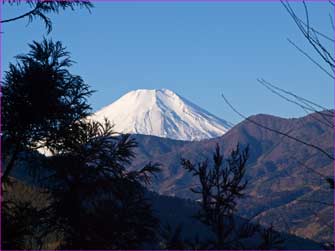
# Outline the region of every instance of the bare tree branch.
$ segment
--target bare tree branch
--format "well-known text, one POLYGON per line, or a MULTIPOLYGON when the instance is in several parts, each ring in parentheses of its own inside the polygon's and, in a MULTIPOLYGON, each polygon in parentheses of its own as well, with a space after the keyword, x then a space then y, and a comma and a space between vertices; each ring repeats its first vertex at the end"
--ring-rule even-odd
MULTIPOLYGON (((292 18, 301 32, 307 40, 309 44, 313 47, 314 51, 318 54, 322 61, 328 65, 334 73, 335 61, 334 56, 330 49, 327 49, 325 45, 320 41, 319 36, 333 43, 334 39, 329 36, 325 35, 312 27, 310 25, 308 9, 306 4, 303 0, 304 9, 306 18, 306 22, 302 21, 296 14, 287 0, 283 1, 283 0, 281 2, 284 7, 292 18)), ((314 59, 290 40, 288 41, 310 60, 315 64, 334 80, 334 74, 330 74, 327 70, 325 70, 323 66, 314 59)), ((333 29, 333 24, 332 27, 333 29)))
MULTIPOLYGON (((319 111, 314 107, 310 104, 314 104, 313 102, 309 101, 298 96, 281 88, 277 87, 263 79, 257 79, 258 82, 265 87, 270 91, 281 98, 290 103, 292 103, 298 106, 302 109, 308 114, 311 112, 316 113, 322 117, 322 119, 319 119, 315 114, 311 114, 312 117, 324 125, 330 128, 334 128, 333 121, 332 122, 333 116, 333 114, 328 112, 326 108, 322 106, 323 111, 319 111), (292 99, 282 94, 284 92, 287 96, 289 92, 289 96, 292 96, 296 99, 292 99)), ((320 106, 318 105, 318 107, 322 107, 320 106)))
POLYGON ((300 143, 304 145, 312 148, 318 151, 332 160, 335 160, 333 156, 320 147, 315 145, 311 143, 306 142, 287 133, 284 133, 278 130, 268 127, 253 120, 239 112, 227 99, 222 93, 222 96, 227 105, 237 114, 244 119, 262 128, 275 133, 278 134, 282 135, 290 139, 300 143))
MULTIPOLYGON (((298 100, 302 102, 310 107, 316 106, 314 107, 321 109, 325 111, 329 110, 329 109, 316 103, 312 101, 297 95, 292 92, 286 90, 274 85, 274 84, 265 81, 266 83, 266 84, 279 91, 293 97, 298 100)), ((333 117, 333 112, 329 112, 331 111, 327 112, 324 112, 324 114, 330 117, 333 117)))
POLYGON ((305 56, 319 68, 330 77, 333 79, 335 79, 334 75, 330 73, 322 66, 307 53, 304 51, 299 47, 292 41, 289 39, 287 39, 290 44, 291 44, 300 52, 305 56))

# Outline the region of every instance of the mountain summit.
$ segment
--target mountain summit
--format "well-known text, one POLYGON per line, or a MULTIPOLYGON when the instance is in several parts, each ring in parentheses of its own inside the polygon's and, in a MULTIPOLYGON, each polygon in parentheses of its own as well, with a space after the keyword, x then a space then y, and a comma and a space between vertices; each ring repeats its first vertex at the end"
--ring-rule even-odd
POLYGON ((126 94, 113 103, 96 112, 91 118, 98 121, 103 121, 105 117, 115 124, 114 130, 121 133, 132 133, 150 135, 181 140, 198 140, 216 137, 223 135, 231 126, 229 123, 213 115, 184 98, 169 90, 165 89, 155 90, 139 89, 126 94))

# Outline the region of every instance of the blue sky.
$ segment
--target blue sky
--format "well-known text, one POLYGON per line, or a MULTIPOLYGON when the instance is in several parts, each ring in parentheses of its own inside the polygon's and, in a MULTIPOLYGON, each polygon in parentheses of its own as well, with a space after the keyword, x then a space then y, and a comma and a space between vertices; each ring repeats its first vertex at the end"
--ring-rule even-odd
MULTIPOLYGON (((275 96, 256 82, 256 78, 263 78, 283 88, 287 89, 327 107, 334 107, 334 82, 288 43, 287 38, 291 39, 304 49, 314 55, 295 25, 279 2, 122 2, 96 2, 91 14, 84 10, 62 12, 58 15, 52 15, 53 30, 48 36, 42 22, 37 20, 27 26, 27 20, 4 24, 2 28, 2 70, 6 70, 13 57, 28 50, 27 44, 33 40, 41 40, 43 36, 62 41, 67 47, 77 64, 72 68, 73 73, 78 74, 97 91, 90 99, 95 110, 113 102, 128 91, 141 88, 169 88, 216 115, 234 123, 238 122, 242 119, 229 109, 221 97, 222 92, 241 111, 247 115, 266 113, 286 117, 292 117, 304 115, 303 111, 275 96)), ((308 2, 311 16, 310 21, 320 30, 334 37, 333 31, 330 27, 329 14, 329 5, 325 2, 308 2)), ((25 11, 24 7, 11 7, 6 4, 2 6, 2 18, 12 17, 25 11)), ((303 5, 299 3, 291 3, 301 14, 303 5)))

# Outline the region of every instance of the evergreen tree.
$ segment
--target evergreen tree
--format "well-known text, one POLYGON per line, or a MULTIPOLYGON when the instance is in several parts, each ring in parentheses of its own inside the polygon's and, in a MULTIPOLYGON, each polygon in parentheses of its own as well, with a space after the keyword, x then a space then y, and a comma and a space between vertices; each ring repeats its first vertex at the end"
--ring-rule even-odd
MULTIPOLYGON (((148 184, 153 173, 159 170, 158 166, 150 163, 138 171, 126 171, 135 156, 134 149, 137 145, 130 135, 116 135, 110 122, 106 120, 104 124, 86 120, 91 108, 87 101, 92 92, 80 76, 72 75, 68 69, 72 64, 69 54, 60 42, 47 41, 45 38, 41 43, 32 42, 29 54, 17 56, 17 64, 10 64, 2 88, 3 99, 2 106, 2 121, 5 162, 6 166, 3 178, 7 180, 20 154, 33 151, 42 147, 52 151, 52 156, 42 160, 43 172, 39 172, 39 177, 48 197, 42 208, 36 208, 28 201, 20 201, 14 204, 9 200, 3 201, 3 239, 4 246, 9 248, 36 249, 48 246, 42 238, 52 233, 61 241, 58 247, 69 249, 132 249, 141 247, 144 243, 153 241, 158 220, 153 216, 150 203, 144 196, 144 184, 148 184), (29 245, 30 240, 34 240, 33 244, 29 245)), ((6 193, 13 194, 10 182, 5 188, 6 193)))
POLYGON ((270 227, 263 229, 260 232, 261 238, 262 240, 258 248, 260 250, 264 250, 283 249, 283 245, 284 241, 283 240, 278 232, 274 231, 272 224, 270 227))
POLYGON ((199 220, 210 227, 215 235, 215 240, 212 244, 212 248, 217 249, 225 249, 238 248, 239 245, 236 233, 237 227, 234 214, 236 210, 237 199, 242 197, 247 183, 244 179, 245 169, 246 162, 248 158, 248 147, 241 151, 239 146, 232 152, 229 158, 225 159, 221 153, 219 145, 217 145, 213 156, 213 167, 210 166, 208 160, 195 164, 188 160, 182 159, 182 166, 191 173, 199 178, 200 185, 200 189, 191 189, 191 191, 201 195, 201 209, 196 217, 199 220))
POLYGON ((34 232, 32 228, 31 219, 30 215, 35 214, 35 212, 33 213, 33 209, 28 203, 24 204, 18 204, 11 202, 7 201, 2 203, 1 217, 2 221, 2 235, 1 237, 2 241, 1 245, 2 249, 6 250, 17 249, 17 250, 21 249, 25 249, 26 245, 26 241, 27 237, 29 238, 32 234, 34 232))
POLYGON ((29 45, 30 49, 29 53, 17 56, 17 60, 16 64, 10 64, 9 69, 5 74, 2 86, 2 103, 1 110, 2 116, 3 146, 3 153, 5 165, 3 179, 7 179, 19 154, 24 151, 44 147, 52 149, 52 147, 60 136, 68 127, 72 123, 88 115, 90 110, 90 106, 86 101, 92 92, 80 76, 74 75, 70 73, 69 68, 73 62, 70 58, 70 54, 63 45, 59 41, 55 42, 45 39, 40 43, 35 41, 29 45))
POLYGON ((196 164, 183 158, 181 162, 183 167, 199 179, 200 185, 199 189, 191 189, 192 192, 201 195, 201 209, 195 217, 203 223, 210 227, 215 236, 215 241, 200 242, 200 246, 206 245, 207 249, 278 249, 282 248, 283 241, 279 233, 275 232, 272 227, 264 228, 256 224, 253 224, 246 220, 238 222, 236 219, 237 204, 237 200, 243 197, 247 182, 245 179, 246 165, 248 158, 249 148, 247 147, 241 150, 239 144, 231 153, 229 157, 225 158, 221 152, 219 145, 217 143, 213 158, 213 167, 208 160, 203 161, 196 164))
POLYGON ((145 243, 153 240, 158 221, 152 214, 151 206, 144 196, 144 188, 141 182, 149 182, 150 174, 159 170, 157 165, 148 164, 142 170, 130 172, 126 170, 135 156, 133 151, 137 143, 128 135, 115 135, 111 124, 106 120, 104 124, 91 121, 80 121, 73 124, 68 130, 69 134, 62 138, 58 146, 59 150, 50 159, 48 164, 50 176, 45 180, 45 184, 52 196, 51 208, 53 217, 51 224, 57 232, 62 232, 63 238, 62 249, 132 249, 139 248, 145 243))
POLYGON ((183 239, 182 234, 182 226, 181 224, 177 225, 175 229, 169 224, 167 224, 161 231, 160 236, 161 238, 160 245, 162 249, 171 250, 181 250, 188 249, 187 242, 183 239))
POLYGON ((30 187, 22 182, 12 179, 11 182, 6 186, 6 190, 2 193, 1 214, 1 246, 3 250, 35 249, 42 249, 45 239, 48 234, 47 228, 48 224, 48 218, 49 214, 48 209, 45 204, 47 196, 45 196, 36 189, 30 187))

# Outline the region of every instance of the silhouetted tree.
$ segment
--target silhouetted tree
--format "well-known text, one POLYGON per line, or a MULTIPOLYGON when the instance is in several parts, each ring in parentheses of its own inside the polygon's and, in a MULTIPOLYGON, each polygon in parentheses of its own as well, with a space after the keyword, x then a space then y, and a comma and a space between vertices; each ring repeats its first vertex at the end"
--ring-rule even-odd
POLYGON ((274 249, 278 250, 283 249, 283 244, 284 242, 281 236, 278 232, 274 231, 272 224, 270 227, 263 229, 260 231, 261 235, 261 243, 258 248, 260 249, 258 250, 274 250, 274 249))
POLYGON ((29 45, 30 49, 29 53, 17 56, 17 60, 16 64, 10 64, 9 69, 5 74, 2 86, 2 105, 1 107, 3 136, 2 134, 5 165, 3 179, 7 179, 20 152, 42 147, 51 148, 68 127, 72 123, 88 115, 90 110, 90 106, 86 101, 92 92, 80 76, 74 75, 70 73, 69 68, 73 62, 70 58, 70 54, 63 45, 59 41, 55 42, 45 39, 40 43, 35 41, 29 45))
POLYGON ((42 248, 43 242, 45 235, 44 229, 42 230, 41 228, 45 227, 48 222, 44 220, 47 218, 47 211, 44 209, 39 209, 35 207, 29 202, 22 202, 4 201, 2 204, 2 213, 1 217, 2 225, 2 244, 2 250, 38 249, 42 248))
MULTIPOLYGON (((4 150, 6 159, 3 178, 7 180, 20 153, 30 152, 43 147, 51 151, 52 155, 38 164, 45 170, 39 173, 40 184, 46 189, 48 198, 42 208, 34 208, 29 200, 13 204, 10 200, 3 201, 3 235, 5 246, 9 248, 41 248, 47 246, 43 238, 51 233, 61 241, 59 248, 76 249, 132 249, 141 247, 144 243, 153 241, 158 220, 153 216, 150 203, 144 196, 144 184, 148 184, 153 173, 159 171, 159 166, 150 163, 139 171, 126 171, 127 167, 135 156, 134 149, 138 144, 128 135, 118 135, 114 133, 111 123, 106 120, 104 124, 87 120, 90 110, 87 99, 92 92, 79 76, 72 75, 68 69, 72 63, 68 53, 60 42, 54 42, 44 39, 42 43, 33 42, 30 46, 31 50, 28 54, 17 56, 18 63, 11 65, 5 75, 2 91, 3 97, 2 118, 4 150), (48 213, 41 218, 41 211, 48 213), (33 245, 26 244, 33 239, 33 245)), ((4 185, 6 193, 12 193, 4 185)))
POLYGON ((73 10, 78 7, 81 8, 85 8, 90 11, 93 6, 90 1, 82 0, 70 0, 72 1, 64 0, 54 0, 50 1, 36 0, 29 0, 25 1, 19 0, 6 0, 8 1, 3 0, 3 4, 18 5, 23 3, 28 5, 31 9, 27 12, 15 17, 10 18, 8 19, 0 20, 0 23, 6 23, 16 21, 22 19, 28 19, 28 23, 30 23, 37 18, 41 19, 44 23, 48 33, 50 33, 52 29, 52 22, 48 14, 58 13, 62 10, 70 9, 73 10))
POLYGON ((128 135, 116 135, 111 124, 106 120, 104 124, 91 121, 78 121, 71 126, 66 136, 61 138, 57 151, 49 160, 49 171, 50 175, 45 184, 52 196, 52 202, 50 207, 53 212, 53 218, 51 224, 57 231, 62 233, 63 238, 62 249, 133 249, 138 248, 145 243, 154 239, 157 220, 152 214, 150 203, 144 198, 144 187, 140 184, 149 182, 150 175, 159 170, 158 166, 150 163, 138 171, 126 171, 127 167, 131 162, 135 155, 133 151, 137 143, 128 135))
POLYGON ((187 249, 192 250, 208 250, 211 246, 211 241, 200 240, 199 235, 198 233, 193 239, 189 240, 186 241, 187 245, 187 249))
POLYGON ((199 178, 200 185, 200 189, 191 189, 191 191, 201 195, 201 205, 202 209, 196 217, 205 224, 211 227, 213 233, 215 233, 216 239, 213 244, 213 248, 218 249, 225 249, 234 247, 235 243, 235 236, 234 232, 236 229, 234 214, 236 211, 236 207, 237 199, 242 197, 247 183, 244 179, 245 167, 248 156, 248 147, 241 151, 239 146, 232 152, 229 158, 224 159, 222 154, 221 154, 219 145, 217 145, 215 152, 213 155, 213 167, 210 166, 208 159, 195 165, 188 160, 182 159, 182 166, 191 173, 199 178))
POLYGON ((188 249, 187 243, 185 241, 182 236, 182 226, 181 224, 177 225, 175 229, 169 224, 166 225, 166 226, 161 229, 160 237, 161 237, 160 245, 161 249, 172 250, 181 250, 188 249))
POLYGON ((225 158, 221 153, 218 143, 213 156, 213 167, 208 160, 203 161, 196 164, 184 159, 181 162, 183 167, 199 179, 200 185, 199 189, 191 189, 191 191, 201 195, 201 209, 195 217, 210 227, 215 235, 215 241, 205 241, 188 242, 190 247, 197 250, 197 247, 208 249, 254 249, 258 247, 261 249, 266 249, 281 248, 283 241, 279 233, 275 232, 272 227, 268 228, 264 228, 245 219, 236 221, 236 212, 237 200, 243 197, 247 182, 244 177, 246 169, 246 163, 248 159, 249 148, 247 147, 241 150, 239 144, 231 153, 229 157, 225 158), (251 237, 252 241, 248 241, 251 237))

